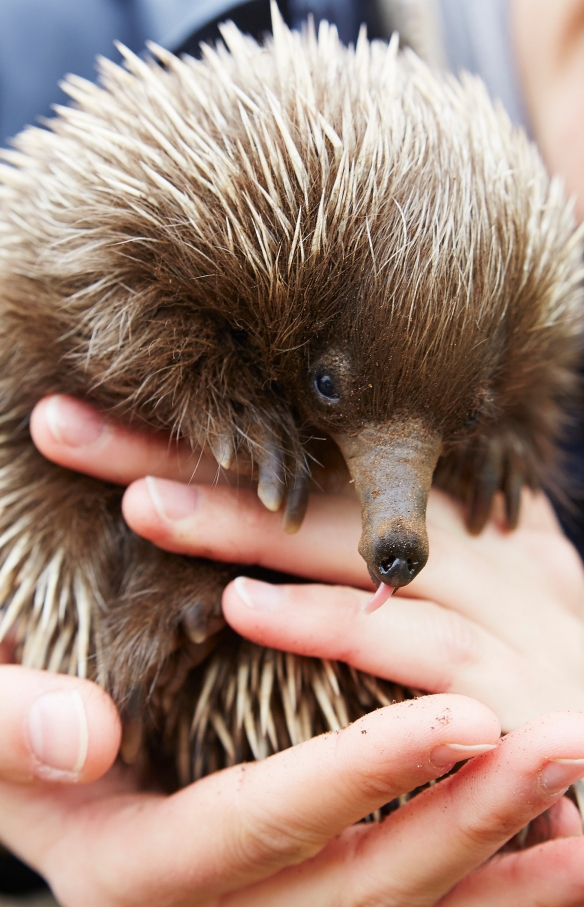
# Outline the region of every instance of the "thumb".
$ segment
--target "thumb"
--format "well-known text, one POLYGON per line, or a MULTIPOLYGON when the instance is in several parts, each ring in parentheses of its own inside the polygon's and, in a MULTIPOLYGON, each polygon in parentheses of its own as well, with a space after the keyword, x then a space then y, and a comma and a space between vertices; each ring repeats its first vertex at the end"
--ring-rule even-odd
POLYGON ((21 783, 40 781, 68 783, 87 783, 101 777, 112 765, 120 745, 121 731, 120 719, 112 701, 96 684, 86 680, 10 665, 1 665, 0 673, 0 780, 21 783))

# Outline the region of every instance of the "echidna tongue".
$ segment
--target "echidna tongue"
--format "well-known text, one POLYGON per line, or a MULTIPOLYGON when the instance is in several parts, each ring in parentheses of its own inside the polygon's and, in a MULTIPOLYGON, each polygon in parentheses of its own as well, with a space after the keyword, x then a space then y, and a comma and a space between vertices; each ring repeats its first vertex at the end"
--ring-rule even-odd
POLYGON ((363 613, 368 614, 372 613, 380 608, 395 592, 396 588, 390 586, 383 583, 381 583, 373 596, 361 609, 363 613))
MULTIPOLYGON (((359 549, 376 584, 380 583, 392 590, 409 584, 426 563, 428 556, 428 541, 426 527, 426 505, 434 471, 442 444, 439 436, 419 420, 381 424, 365 424, 353 433, 333 435, 346 461, 362 510, 362 530, 359 549)), ((384 593, 380 590, 375 602, 381 602, 384 593)), ((391 595, 391 591, 385 594, 384 601, 391 595)))

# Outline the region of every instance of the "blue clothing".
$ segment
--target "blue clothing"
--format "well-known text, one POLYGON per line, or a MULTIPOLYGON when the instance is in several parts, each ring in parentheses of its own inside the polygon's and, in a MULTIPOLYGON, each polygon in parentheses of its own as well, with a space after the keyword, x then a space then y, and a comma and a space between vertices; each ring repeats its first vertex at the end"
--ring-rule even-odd
POLYGON ((139 48, 143 46, 144 34, 135 14, 134 3, 124 0, 12 0, 0 0, 0 141, 3 145, 8 138, 21 130, 24 125, 38 121, 39 116, 50 116, 52 103, 66 103, 66 97, 57 84, 68 71, 90 79, 95 78, 95 55, 100 54, 112 57, 115 51, 113 40, 118 38, 131 47, 139 48))
MULTIPOLYGON (((90 79, 95 77, 95 56, 99 54, 118 60, 113 41, 120 40, 137 53, 141 51, 147 38, 173 50, 184 49, 195 53, 200 38, 217 38, 217 28, 208 26, 232 15, 245 29, 260 34, 269 27, 269 0, 81 0, 0 0, 0 146, 25 126, 51 114, 51 105, 67 101, 57 82, 69 71, 90 79)), ((508 25, 507 0, 435 0, 445 62, 454 71, 465 68, 482 76, 494 97, 501 98, 515 122, 528 125, 514 66, 508 25)), ((398 9, 404 0, 384 0, 385 15, 382 23, 377 0, 280 0, 284 17, 292 27, 298 27, 311 12, 317 22, 323 17, 335 21, 341 37, 347 43, 356 39, 361 21, 366 22, 371 37, 388 37, 392 29, 401 25, 398 9), (395 22, 392 16, 392 5, 396 8, 395 22)))
MULTIPOLYGON (((120 58, 113 41, 120 40, 136 53, 143 49, 145 40, 151 39, 173 50, 180 48, 189 37, 205 27, 211 21, 229 17, 230 12, 238 7, 256 5, 242 0, 0 0, 0 144, 4 144, 25 126, 51 114, 51 105, 66 102, 66 97, 57 84, 68 71, 90 79, 95 78, 95 56, 100 54, 116 61, 120 58)), ((338 22, 343 40, 352 40, 358 29, 357 3, 351 0, 290 0, 291 24, 296 26, 313 9, 317 19, 331 15, 336 8, 339 17, 338 22)), ((264 18, 269 28, 269 1, 265 0, 264 18)))
POLYGON ((238 5, 237 0, 0 0, 0 144, 4 144, 25 126, 51 114, 51 104, 67 102, 57 83, 69 72, 91 79, 95 79, 95 57, 99 54, 118 61, 119 57, 113 42, 119 40, 137 53, 143 49, 145 40, 150 39, 170 48, 178 47, 190 33, 202 27, 210 19, 238 5))

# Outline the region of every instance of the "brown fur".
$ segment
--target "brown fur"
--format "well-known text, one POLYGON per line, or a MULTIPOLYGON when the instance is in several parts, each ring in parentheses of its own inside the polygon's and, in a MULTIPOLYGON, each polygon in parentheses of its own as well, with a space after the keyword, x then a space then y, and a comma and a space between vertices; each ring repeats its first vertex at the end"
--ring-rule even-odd
MULTIPOLYGON (((132 713, 142 709, 142 696, 168 685, 169 670, 181 678, 209 652, 205 637, 218 629, 220 593, 233 570, 160 552, 128 531, 120 515, 120 490, 49 464, 32 448, 27 421, 33 405, 47 392, 66 392, 89 400, 118 421, 157 429, 220 452, 219 459, 258 464, 268 499, 283 477, 302 488, 310 463, 305 442, 315 431, 353 440, 382 425, 432 438, 441 482, 470 505, 470 520, 479 529, 497 489, 505 491, 512 523, 520 484, 538 485, 550 475, 563 406, 572 392, 581 325, 579 245, 558 184, 549 181, 535 149, 489 101, 479 81, 434 76, 414 55, 361 38, 355 50, 342 48, 332 27, 291 34, 276 15, 274 42, 263 48, 228 25, 223 32, 227 47, 205 48, 202 61, 180 60, 157 48, 146 62, 125 51, 126 69, 102 60, 100 87, 70 76, 64 86, 76 104, 60 110, 46 130, 29 129, 19 136, 0 173, 0 386, 3 403, 0 442, 0 593, 5 604, 1 633, 17 626, 25 662, 99 678, 132 713), (342 398, 338 406, 318 399, 312 381, 322 367, 334 370, 342 398)), ((302 500, 291 517, 301 520, 302 500)))

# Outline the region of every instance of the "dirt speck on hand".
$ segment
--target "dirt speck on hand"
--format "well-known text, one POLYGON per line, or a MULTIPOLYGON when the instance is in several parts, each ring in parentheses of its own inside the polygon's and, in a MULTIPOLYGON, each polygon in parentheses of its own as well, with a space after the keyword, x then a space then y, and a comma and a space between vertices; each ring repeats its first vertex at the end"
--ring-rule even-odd
POLYGON ((450 713, 452 711, 448 708, 446 708, 442 715, 437 716, 435 720, 442 726, 446 726, 451 723, 452 719, 450 713))

